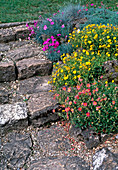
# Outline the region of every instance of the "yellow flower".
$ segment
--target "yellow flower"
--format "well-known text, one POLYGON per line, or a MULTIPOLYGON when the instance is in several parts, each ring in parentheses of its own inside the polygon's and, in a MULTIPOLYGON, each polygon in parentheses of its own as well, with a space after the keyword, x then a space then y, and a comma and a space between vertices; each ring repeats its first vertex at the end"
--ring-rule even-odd
POLYGON ((105 84, 108 84, 108 81, 106 81, 105 84))
POLYGON ((116 40, 116 37, 112 38, 115 40, 116 40))
POLYGON ((114 83, 114 80, 112 80, 112 83, 114 83))
POLYGON ((86 65, 91 65, 91 63, 90 62, 86 62, 86 65))
POLYGON ((90 52, 86 51, 86 55, 89 55, 89 53, 90 52))
POLYGON ((63 73, 63 69, 61 69, 60 72, 63 73))
POLYGON ((81 51, 86 52, 86 50, 84 49, 81 51))
POLYGON ((73 74, 76 74, 76 70, 75 71, 74 69, 73 74))
POLYGON ((93 43, 91 42, 93 41, 88 41, 89 44, 93 43))

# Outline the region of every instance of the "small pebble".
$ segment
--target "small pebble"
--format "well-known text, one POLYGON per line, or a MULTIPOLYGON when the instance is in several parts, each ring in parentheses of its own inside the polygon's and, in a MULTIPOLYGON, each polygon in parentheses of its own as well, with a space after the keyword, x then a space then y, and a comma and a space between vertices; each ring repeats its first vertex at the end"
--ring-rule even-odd
POLYGON ((118 135, 116 135, 115 138, 118 139, 118 135))

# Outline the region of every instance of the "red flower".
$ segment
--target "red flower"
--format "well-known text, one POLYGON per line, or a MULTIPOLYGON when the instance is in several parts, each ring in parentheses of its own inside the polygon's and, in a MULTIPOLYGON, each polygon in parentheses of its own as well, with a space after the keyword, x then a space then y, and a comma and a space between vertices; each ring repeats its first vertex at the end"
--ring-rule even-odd
POLYGON ((80 107, 79 106, 78 111, 82 111, 82 108, 80 107))

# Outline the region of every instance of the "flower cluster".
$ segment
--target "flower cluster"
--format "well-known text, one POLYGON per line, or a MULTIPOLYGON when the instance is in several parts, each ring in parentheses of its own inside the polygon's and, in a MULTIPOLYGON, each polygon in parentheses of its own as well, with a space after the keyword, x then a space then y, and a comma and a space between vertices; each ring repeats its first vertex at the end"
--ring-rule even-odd
POLYGON ((117 130, 118 122, 117 124, 118 118, 118 100, 117 96, 118 92, 118 88, 113 82, 109 83, 99 80, 92 83, 88 83, 82 79, 79 78, 77 86, 74 88, 65 86, 60 89, 59 89, 57 98, 58 98, 60 102, 63 109, 62 112, 63 117, 69 120, 73 123, 77 125, 78 127, 83 128, 93 127, 93 128, 96 132, 103 133, 108 133, 113 132, 117 130))

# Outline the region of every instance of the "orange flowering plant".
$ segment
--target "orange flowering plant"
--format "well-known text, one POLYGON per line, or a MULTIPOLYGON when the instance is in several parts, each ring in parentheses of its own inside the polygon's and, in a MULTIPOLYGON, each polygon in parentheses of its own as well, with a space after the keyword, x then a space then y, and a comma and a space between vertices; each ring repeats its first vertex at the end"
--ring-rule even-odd
POLYGON ((101 133, 109 133, 114 132, 117 130, 118 126, 118 97, 117 99, 118 91, 118 87, 115 83, 111 82, 107 83, 109 82, 102 80, 103 76, 102 75, 98 81, 95 80, 92 84, 91 82, 91 84, 80 78, 76 87, 72 87, 62 86, 64 87, 58 89, 57 92, 58 93, 57 98, 58 98, 60 103, 63 108, 62 112, 59 114, 64 118, 70 120, 72 124, 74 124, 82 129, 83 129, 87 128, 91 126, 96 132, 101 133))

